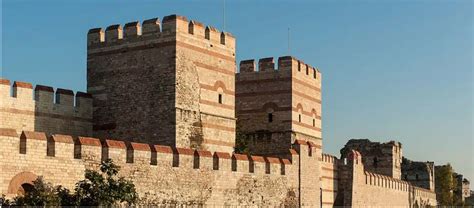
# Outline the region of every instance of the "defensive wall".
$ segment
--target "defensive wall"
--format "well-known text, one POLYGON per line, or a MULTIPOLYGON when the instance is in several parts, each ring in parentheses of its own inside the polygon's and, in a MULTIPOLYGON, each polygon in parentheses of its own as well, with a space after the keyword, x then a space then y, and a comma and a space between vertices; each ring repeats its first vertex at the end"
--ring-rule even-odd
POLYGON ((377 142, 373 142, 368 139, 350 139, 340 151, 342 157, 344 157, 353 150, 356 150, 362 154, 363 158, 362 162, 365 166, 366 170, 398 179, 401 179, 402 148, 401 143, 395 141, 391 141, 384 143, 377 142))
POLYGON ((30 83, 15 82, 11 88, 9 80, 0 79, 0 194, 6 194, 10 197, 23 192, 26 186, 39 176, 43 176, 47 182, 73 189, 75 183, 83 178, 85 169, 97 169, 100 161, 110 158, 122 167, 121 175, 133 180, 142 202, 160 205, 180 205, 286 207, 320 207, 347 206, 362 207, 436 205, 436 200, 433 191, 413 186, 410 182, 400 180, 402 149, 399 142, 373 143, 368 140, 350 140, 341 151, 342 158, 322 153, 321 122, 321 74, 319 70, 291 56, 279 57, 276 65, 273 58, 261 58, 256 66, 254 59, 242 61, 237 75, 235 60, 235 38, 230 34, 179 15, 169 15, 160 22, 158 18, 137 22, 92 29, 88 33, 87 70, 89 94, 39 85, 34 88, 30 83), (245 155, 234 153, 235 132, 244 134, 253 154, 245 155))
POLYGON ((63 89, 59 88, 55 90, 50 86, 37 85, 33 90, 33 85, 30 83, 15 81, 12 86, 10 80, 0 78, 0 128, 8 128, 15 129, 19 134, 23 131, 42 131, 54 134, 70 134, 78 136, 92 136, 92 98, 89 94, 81 92, 74 93, 72 90, 63 89))
POLYGON ((307 64, 302 61, 290 56, 278 57, 278 62, 276 65, 273 57, 258 59, 258 69, 254 60, 245 60, 240 62, 240 69, 236 76, 236 108, 238 123, 238 131, 244 135, 249 147, 249 151, 257 154, 270 155, 277 155, 286 151, 295 140, 301 140, 310 141, 318 145, 322 145, 321 132, 321 74, 318 69, 307 64))
POLYGON ((436 195, 434 191, 417 187, 405 181, 365 170, 361 154, 353 149, 340 165, 340 173, 341 177, 338 195, 334 205, 341 206, 366 207, 401 206, 402 207, 436 206, 436 195))
POLYGON ((119 24, 109 26, 105 29, 97 28, 89 30, 87 45, 87 71, 88 91, 94 98, 94 137, 110 136, 116 138, 129 138, 133 141, 205 150, 232 152, 235 144, 235 38, 229 33, 219 31, 215 28, 179 15, 164 16, 163 21, 156 18, 146 20, 141 23, 137 21, 128 23, 123 26, 119 24))
POLYGON ((434 162, 424 162, 412 161, 404 157, 403 156, 401 167, 402 175, 402 179, 409 182, 415 186, 425 188, 434 191, 435 189, 435 177, 434 162))
POLYGON ((321 171, 322 175, 321 179, 322 207, 333 207, 338 194, 340 194, 338 189, 339 179, 339 170, 340 160, 335 156, 323 153, 322 156, 321 171))
POLYGON ((315 207, 319 206, 320 200, 318 168, 318 150, 313 144, 298 140, 294 145, 294 149, 289 150, 286 158, 280 158, 233 154, 222 152, 213 152, 157 145, 109 140, 101 140, 89 137, 76 137, 56 134, 49 136, 41 132, 23 131, 20 136, 15 129, 0 129, 0 165, 3 169, 0 173, 0 193, 7 193, 10 197, 22 191, 22 185, 31 183, 38 176, 43 176, 46 181, 73 189, 75 182, 83 179, 84 169, 97 169, 101 160, 111 158, 121 167, 120 175, 133 180, 143 203, 176 205, 241 206, 266 206, 270 207, 281 206, 300 206, 315 207))

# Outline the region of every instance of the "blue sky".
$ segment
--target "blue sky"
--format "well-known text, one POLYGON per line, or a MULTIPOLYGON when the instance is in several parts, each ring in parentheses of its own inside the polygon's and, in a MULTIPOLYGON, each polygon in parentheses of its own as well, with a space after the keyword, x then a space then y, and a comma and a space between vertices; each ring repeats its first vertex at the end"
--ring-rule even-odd
MULTIPOLYGON (((474 181, 473 112, 473 2, 468 0, 440 1, 375 0, 369 1, 234 1, 226 0, 226 29, 237 37, 237 60, 287 55, 287 27, 291 28, 290 42, 291 54, 320 69, 323 74, 323 129, 324 151, 339 156, 339 150, 349 138, 368 138, 375 141, 397 140, 402 142, 405 156, 415 160, 430 161, 440 164, 451 162, 456 170, 474 181)), ((107 26, 113 24, 147 19, 177 13, 218 28, 223 29, 223 1, 125 1, 121 0, 83 1, 70 1, 2 0, 2 38, 1 75, 12 80, 19 80, 82 91, 86 91, 86 34, 89 28, 107 26)))

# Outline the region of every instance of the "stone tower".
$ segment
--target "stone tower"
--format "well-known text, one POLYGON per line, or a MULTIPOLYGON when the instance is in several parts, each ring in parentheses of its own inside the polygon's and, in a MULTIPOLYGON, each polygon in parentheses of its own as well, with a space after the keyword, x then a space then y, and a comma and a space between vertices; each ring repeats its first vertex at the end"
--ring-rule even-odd
POLYGON ((209 150, 232 152, 235 142, 235 100, 234 96, 235 76, 235 39, 232 35, 195 21, 189 21, 183 16, 171 15, 163 18, 162 24, 157 18, 144 21, 143 24, 136 22, 127 23, 123 28, 119 25, 112 25, 106 28, 105 33, 102 28, 91 29, 88 34, 87 49, 87 82, 88 92, 94 97, 94 136, 114 138, 133 141, 209 150))
POLYGON ((360 152, 363 158, 362 161, 364 165, 366 170, 376 173, 392 177, 396 179, 401 179, 402 148, 401 142, 392 141, 385 143, 376 142, 372 142, 367 139, 350 139, 346 144, 340 151, 343 158, 353 150, 360 152))
POLYGON ((309 141, 317 146, 321 147, 321 74, 316 68, 312 67, 293 57, 287 56, 278 58, 278 64, 276 69, 273 57, 260 59, 258 63, 258 71, 254 60, 245 60, 240 63, 240 71, 236 77, 236 109, 238 121, 238 136, 245 140, 249 147, 249 151, 254 154, 269 155, 276 155, 285 154, 295 140, 309 141))

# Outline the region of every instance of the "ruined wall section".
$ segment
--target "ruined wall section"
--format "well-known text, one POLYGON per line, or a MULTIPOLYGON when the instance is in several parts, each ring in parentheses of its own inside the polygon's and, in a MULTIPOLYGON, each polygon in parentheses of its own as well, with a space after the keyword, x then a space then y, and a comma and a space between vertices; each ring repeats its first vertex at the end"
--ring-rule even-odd
POLYGON ((436 195, 434 191, 417 187, 412 185, 408 182, 398 179, 368 171, 366 171, 363 162, 363 155, 357 151, 352 150, 343 157, 346 162, 339 165, 339 168, 345 171, 340 173, 350 181, 350 183, 341 184, 345 189, 337 194, 343 196, 344 202, 335 205, 350 205, 356 207, 370 207, 393 206, 413 207, 428 206, 436 206, 436 195))
POLYGON ((333 207, 335 203, 339 189, 338 191, 339 175, 339 168, 338 168, 340 161, 338 158, 332 155, 322 153, 322 157, 321 170, 322 174, 321 179, 322 203, 322 207, 333 207))
POLYGON ((262 207, 290 207, 303 206, 314 207, 319 205, 318 179, 319 175, 313 176, 318 166, 314 166, 314 160, 318 159, 316 151, 313 146, 302 141, 294 144, 295 149, 291 149, 285 158, 280 158, 245 155, 206 151, 112 140, 103 140, 87 137, 74 137, 66 135, 53 135, 49 137, 41 132, 35 132, 23 131, 20 136, 14 129, 0 129, 0 165, 3 169, 0 173, 0 193, 12 197, 20 191, 22 183, 31 183, 37 176, 43 176, 46 181, 72 189, 77 181, 81 180, 86 169, 97 169, 101 159, 111 159, 121 167, 120 175, 133 180, 139 194, 140 202, 159 205, 257 206, 262 207))
POLYGON ((40 85, 36 85, 35 90, 31 83, 15 81, 12 87, 9 80, 5 79, 0 79, 0 128, 10 128, 14 129, 19 133, 22 131, 42 131, 51 134, 69 134, 79 136, 90 136, 92 133, 92 99, 89 94, 81 92, 74 93, 73 91, 59 88, 55 91, 52 87, 40 85))
POLYGON ((342 157, 345 157, 351 150, 355 150, 361 153, 363 157, 363 161, 366 170, 392 177, 397 179, 401 179, 401 174, 402 150, 401 143, 393 141, 387 142, 388 143, 372 142, 367 139, 352 139, 347 142, 345 146, 340 150, 342 157))
POLYGON ((320 73, 314 68, 290 56, 279 57, 277 67, 272 57, 260 59, 257 68, 254 60, 245 60, 240 62, 240 70, 236 77, 236 106, 238 122, 238 131, 243 133, 250 146, 250 151, 256 154, 271 155, 279 154, 289 147, 296 140, 301 140, 310 141, 321 147, 321 121, 320 114, 321 110, 320 99, 320 73), (301 72, 302 68, 308 71, 301 72))
POLYGON ((409 182, 415 186, 427 189, 434 191, 435 187, 434 162, 422 162, 412 161, 407 159, 403 157, 401 167, 402 175, 402 179, 409 182))
POLYGON ((192 145, 205 150, 232 152, 235 145, 235 131, 236 127, 235 110, 235 73, 236 69, 235 60, 235 39, 230 33, 222 32, 211 26, 207 26, 195 20, 188 21, 185 17, 179 16, 174 16, 168 20, 175 25, 176 36, 177 64, 176 70, 177 76, 176 107, 178 111, 188 111, 198 115, 198 119, 197 123, 191 123, 177 117, 178 131, 177 136, 183 138, 177 138, 178 141, 190 141, 192 145), (190 97, 196 97, 196 103, 191 105, 189 103, 190 97), (193 80, 193 91, 185 87, 190 85, 190 80, 193 80), (200 134, 201 138, 194 135, 200 134), (194 128, 197 124, 200 128, 194 128))

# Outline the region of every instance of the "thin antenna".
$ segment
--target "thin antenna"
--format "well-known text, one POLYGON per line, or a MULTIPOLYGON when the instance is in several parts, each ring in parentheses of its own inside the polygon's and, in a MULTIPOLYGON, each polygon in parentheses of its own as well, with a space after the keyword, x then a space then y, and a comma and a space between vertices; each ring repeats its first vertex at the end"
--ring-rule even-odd
POLYGON ((290 29, 288 26, 288 41, 287 39, 288 43, 288 54, 289 56, 291 51, 290 48, 290 29))
POLYGON ((226 16, 225 18, 226 14, 226 9, 225 11, 226 4, 225 6, 226 1, 224 0, 223 1, 223 30, 226 31, 226 16))

